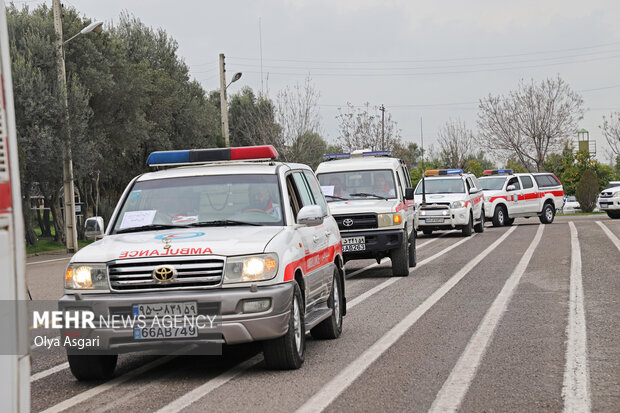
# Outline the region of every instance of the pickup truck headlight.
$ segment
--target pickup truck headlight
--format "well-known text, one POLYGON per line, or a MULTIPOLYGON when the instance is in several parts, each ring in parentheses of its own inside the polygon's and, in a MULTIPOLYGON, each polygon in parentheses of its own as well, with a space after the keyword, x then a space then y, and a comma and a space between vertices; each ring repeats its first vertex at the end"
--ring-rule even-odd
POLYGON ((106 264, 90 264, 70 263, 66 270, 65 277, 65 289, 82 290, 109 290, 108 284, 107 269, 106 264))
POLYGON ((618 192, 614 192, 612 195, 612 197, 620 197, 620 191, 616 191, 618 192))
POLYGON ((398 225, 402 223, 402 215, 399 213, 388 213, 384 214, 378 214, 378 227, 382 227, 398 225))
POLYGON ((451 203, 450 207, 453 209, 461 208, 465 208, 466 206, 466 202, 461 200, 459 201, 455 201, 451 203))
POLYGON ((259 254, 255 255, 232 257, 227 259, 224 277, 224 283, 252 282, 268 280, 276 276, 278 268, 278 259, 276 254, 259 254))

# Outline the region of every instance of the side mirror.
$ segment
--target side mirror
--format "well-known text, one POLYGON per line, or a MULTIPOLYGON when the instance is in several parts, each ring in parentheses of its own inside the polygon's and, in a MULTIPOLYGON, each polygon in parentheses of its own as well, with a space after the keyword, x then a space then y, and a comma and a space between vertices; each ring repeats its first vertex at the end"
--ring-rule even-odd
POLYGON ((409 187, 405 189, 405 199, 408 200, 413 200, 414 198, 414 188, 409 187))
POLYGON ((92 217, 88 218, 85 222, 85 235, 86 239, 90 239, 95 240, 103 237, 104 233, 104 221, 102 217, 98 216, 96 217, 92 217))
POLYGON ((309 205, 302 208, 299 212, 297 218, 297 224, 311 226, 316 226, 322 224, 324 220, 323 216, 323 212, 321 207, 317 205, 309 205))
POLYGON ((512 191, 516 190, 516 186, 512 184, 510 185, 508 185, 506 189, 508 191, 512 191))

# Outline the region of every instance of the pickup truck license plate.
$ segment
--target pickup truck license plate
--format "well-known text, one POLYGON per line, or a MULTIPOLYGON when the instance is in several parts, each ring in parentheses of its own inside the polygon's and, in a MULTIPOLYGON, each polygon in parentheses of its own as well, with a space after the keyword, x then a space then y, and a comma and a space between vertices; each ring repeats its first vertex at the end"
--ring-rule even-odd
POLYGON ((178 302, 158 303, 154 303, 132 304, 132 312, 134 316, 156 317, 155 316, 161 317, 164 316, 194 316, 198 315, 197 306, 197 302, 194 301, 190 302, 178 302))
POLYGON ((361 251, 365 251, 366 247, 365 242, 365 236, 360 236, 356 237, 352 237, 342 238, 342 251, 345 252, 361 251))
POLYGON ((425 221, 427 223, 443 223, 444 221, 444 219, 442 218, 426 218, 425 221))

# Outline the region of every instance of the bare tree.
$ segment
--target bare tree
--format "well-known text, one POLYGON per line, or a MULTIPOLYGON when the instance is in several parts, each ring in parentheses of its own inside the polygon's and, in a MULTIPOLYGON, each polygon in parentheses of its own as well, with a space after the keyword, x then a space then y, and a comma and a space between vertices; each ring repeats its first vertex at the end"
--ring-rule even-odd
POLYGON ((463 168, 468 158, 474 151, 474 136, 472 131, 468 129, 464 121, 450 119, 438 130, 438 141, 440 152, 440 158, 444 167, 453 168, 463 168))
POLYGON ((506 96, 490 96, 480 100, 479 106, 478 123, 479 132, 478 139, 479 144, 503 158, 514 156, 530 170, 542 170, 544 161, 547 154, 562 148, 564 144, 577 129, 577 122, 583 118, 583 99, 575 92, 559 77, 543 80, 540 84, 520 82, 517 90, 511 92, 506 96))
POLYGON ((295 159, 299 154, 314 149, 303 147, 314 142, 319 142, 315 139, 305 139, 310 135, 320 135, 321 125, 319 112, 318 101, 320 94, 313 85, 309 76, 303 84, 296 83, 292 88, 288 86, 277 94, 277 120, 281 128, 281 131, 278 148, 282 159, 286 161, 295 161, 302 162, 304 159, 295 159))
POLYGON ((397 123, 392 120, 391 114, 387 113, 384 120, 384 128, 382 128, 381 116, 378 107, 371 107, 369 103, 365 103, 363 108, 358 108, 347 102, 346 111, 339 107, 339 113, 336 117, 339 123, 339 135, 336 142, 345 150, 368 149, 374 150, 389 149, 393 149, 401 140, 400 131, 397 127, 397 123), (382 140, 383 133, 385 134, 382 140))
POLYGON ((607 141, 612 151, 616 156, 620 156, 620 112, 612 112, 608 119, 603 115, 603 124, 598 127, 601 129, 603 135, 607 141))

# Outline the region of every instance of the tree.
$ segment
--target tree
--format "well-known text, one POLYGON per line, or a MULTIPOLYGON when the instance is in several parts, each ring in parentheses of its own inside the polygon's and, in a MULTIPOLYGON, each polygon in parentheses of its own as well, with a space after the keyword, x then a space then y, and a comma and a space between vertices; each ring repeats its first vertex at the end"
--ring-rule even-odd
POLYGON ((336 117, 339 123, 339 135, 336 142, 346 151, 351 151, 360 149, 381 150, 387 150, 392 149, 401 142, 400 131, 397 127, 397 123, 392 120, 391 114, 387 113, 384 120, 384 127, 382 128, 381 116, 378 107, 371 107, 367 101, 362 108, 358 108, 347 102, 346 111, 341 108, 338 109, 339 113, 336 117))
POLYGON ((274 103, 268 98, 260 94, 256 96, 251 88, 246 86, 238 93, 231 96, 229 109, 231 146, 243 146, 271 144, 275 146, 279 146, 278 138, 282 130, 275 120, 276 116, 274 103))
POLYGON ((464 169, 468 157, 473 151, 474 137, 472 131, 466 127, 465 122, 458 120, 449 120, 438 130, 438 141, 442 166, 446 168, 457 168, 464 169))
POLYGON ((276 103, 277 120, 281 130, 277 147, 281 158, 285 161, 297 161, 295 157, 299 155, 298 149, 303 148, 315 151, 320 148, 308 148, 307 145, 314 143, 323 145, 321 150, 325 149, 325 140, 308 139, 308 136, 315 135, 320 136, 321 127, 318 103, 320 94, 313 85, 309 76, 303 84, 297 83, 292 87, 288 86, 278 93, 276 103))
POLYGON ((478 143, 483 147, 488 148, 501 158, 515 157, 529 170, 541 171, 547 154, 561 149, 564 143, 577 128, 577 123, 583 116, 583 99, 568 86, 561 77, 543 80, 540 84, 520 82, 517 89, 506 96, 490 96, 480 100, 478 119, 478 143))
POLYGON ((393 147, 391 150, 392 156, 403 160, 406 164, 409 169, 416 167, 421 160, 423 155, 423 151, 416 143, 410 142, 406 147, 399 142, 395 142, 393 147))
POLYGON ((608 143, 613 154, 620 157, 620 112, 613 112, 609 115, 609 119, 603 116, 603 124, 598 127, 601 129, 603 135, 608 143))
POLYGON ((597 199, 599 192, 599 181, 594 171, 588 170, 583 175, 578 183, 575 195, 580 207, 583 212, 592 212, 592 211, 596 205, 597 199))

